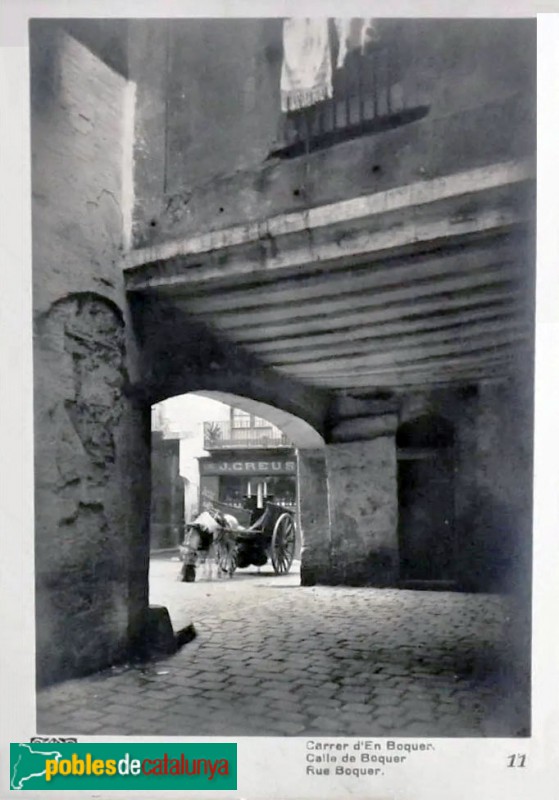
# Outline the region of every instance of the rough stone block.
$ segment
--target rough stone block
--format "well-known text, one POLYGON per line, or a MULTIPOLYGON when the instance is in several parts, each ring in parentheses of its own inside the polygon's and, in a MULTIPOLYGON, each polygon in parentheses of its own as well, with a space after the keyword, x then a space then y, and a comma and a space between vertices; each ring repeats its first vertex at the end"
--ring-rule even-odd
POLYGON ((174 654, 177 649, 177 644, 169 614, 167 609, 162 606, 150 606, 147 615, 147 622, 145 636, 145 653, 154 657, 174 654))
POLYGON ((352 585, 390 585, 396 580, 398 571, 397 512, 398 505, 396 473, 396 449, 394 436, 383 436, 371 441, 346 443, 327 446, 328 481, 330 496, 330 512, 332 544, 332 581, 352 585))

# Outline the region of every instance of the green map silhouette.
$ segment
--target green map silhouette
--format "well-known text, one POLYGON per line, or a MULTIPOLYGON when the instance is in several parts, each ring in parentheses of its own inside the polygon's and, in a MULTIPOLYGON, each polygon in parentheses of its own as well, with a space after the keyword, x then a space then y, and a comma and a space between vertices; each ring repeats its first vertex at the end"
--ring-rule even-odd
MULTIPOLYGON (((33 750, 32 745, 21 743, 18 744, 19 752, 19 756, 14 765, 11 778, 10 787, 13 790, 21 790, 25 788, 23 784, 35 778, 43 778, 46 772, 46 760, 52 759, 59 760, 63 755, 57 751, 46 752, 33 750)), ((37 787, 45 788, 42 779, 37 787)))

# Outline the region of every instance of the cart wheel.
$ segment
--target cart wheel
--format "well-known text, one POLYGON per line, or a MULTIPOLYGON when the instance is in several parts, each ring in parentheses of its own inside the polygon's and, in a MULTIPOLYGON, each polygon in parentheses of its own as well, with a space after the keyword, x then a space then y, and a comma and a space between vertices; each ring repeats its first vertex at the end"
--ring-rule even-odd
POLYGON ((294 556, 296 541, 296 535, 295 524, 292 516, 285 512, 280 515, 275 524, 272 537, 270 552, 273 567, 276 574, 286 574, 290 569, 294 556))

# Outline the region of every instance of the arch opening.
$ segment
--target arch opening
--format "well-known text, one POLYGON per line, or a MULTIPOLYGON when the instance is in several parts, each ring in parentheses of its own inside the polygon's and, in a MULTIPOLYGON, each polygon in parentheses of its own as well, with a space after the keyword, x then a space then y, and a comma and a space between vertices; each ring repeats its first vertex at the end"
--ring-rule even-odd
MULTIPOLYGON (((182 545, 188 535, 189 525, 203 513, 217 511, 234 517, 241 528, 262 527, 262 533, 250 547, 244 541, 238 546, 234 576, 235 584, 255 585, 255 581, 269 581, 276 585, 298 586, 300 582, 302 551, 310 545, 305 541, 306 517, 313 504, 307 494, 308 453, 319 460, 325 446, 324 439, 309 423, 285 411, 247 397, 219 391, 195 391, 169 398, 152 406, 151 458, 150 583, 150 605, 167 605, 175 629, 182 628, 187 621, 184 615, 185 582, 203 583, 212 589, 228 585, 222 573, 201 568, 186 574, 179 560, 185 554, 182 545), (302 459, 306 462, 301 472, 300 465, 302 459), (287 557, 278 551, 287 550, 287 557)), ((324 472, 323 503, 327 506, 326 476, 324 472)))

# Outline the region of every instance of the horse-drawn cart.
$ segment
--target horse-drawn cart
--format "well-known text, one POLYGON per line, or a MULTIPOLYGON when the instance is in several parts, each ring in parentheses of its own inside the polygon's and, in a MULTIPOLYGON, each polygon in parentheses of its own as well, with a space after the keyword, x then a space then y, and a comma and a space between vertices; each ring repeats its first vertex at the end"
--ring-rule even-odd
POLYGON ((281 506, 270 503, 266 503, 265 507, 248 528, 240 528, 235 531, 237 567, 242 568, 252 565, 257 566, 263 566, 269 559, 276 574, 284 574, 288 572, 292 564, 296 546, 296 528, 293 514, 281 506))
POLYGON ((236 569, 251 566, 262 567, 270 560, 275 573, 279 575, 286 574, 290 570, 296 550, 296 526, 293 512, 272 502, 266 502, 265 507, 259 510, 236 509, 217 503, 211 512, 205 512, 189 525, 181 553, 183 564, 182 576, 185 581, 195 581, 195 569, 201 555, 213 551, 213 557, 222 573, 227 573, 231 577, 236 569), (208 524, 208 514, 216 524, 208 524))

